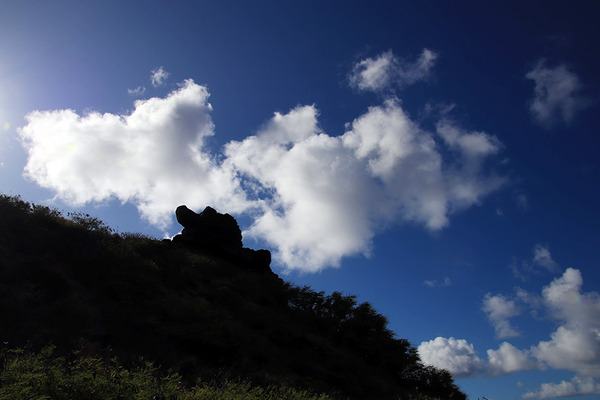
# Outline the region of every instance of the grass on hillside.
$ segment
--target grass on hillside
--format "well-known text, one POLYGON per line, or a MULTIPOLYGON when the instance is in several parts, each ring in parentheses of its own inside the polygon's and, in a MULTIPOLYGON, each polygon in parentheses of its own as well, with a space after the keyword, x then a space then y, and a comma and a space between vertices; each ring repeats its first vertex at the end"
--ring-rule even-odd
POLYGON ((21 349, 11 350, 4 350, 0 359, 0 400, 70 400, 74 399, 87 400, 129 400, 133 399, 176 400, 331 400, 329 396, 322 394, 313 394, 287 387, 271 386, 265 388, 252 385, 248 382, 226 382, 219 384, 198 383, 192 387, 185 387, 178 374, 160 374, 157 368, 151 363, 140 360, 139 367, 129 370, 123 367, 116 358, 105 360, 96 356, 85 356, 74 352, 70 358, 54 356, 54 346, 47 346, 38 353, 28 352, 21 349))

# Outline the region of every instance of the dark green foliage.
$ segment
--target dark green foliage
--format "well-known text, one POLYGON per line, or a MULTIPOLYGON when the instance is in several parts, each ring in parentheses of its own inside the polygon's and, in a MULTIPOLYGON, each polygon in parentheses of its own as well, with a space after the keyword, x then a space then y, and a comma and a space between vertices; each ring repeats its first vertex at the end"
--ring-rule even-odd
POLYGON ((330 295, 285 283, 274 274, 257 272, 224 258, 135 234, 117 234, 97 219, 88 215, 74 214, 65 217, 58 211, 24 202, 19 198, 0 195, 0 343, 7 342, 10 348, 26 346, 36 350, 54 342, 58 356, 65 356, 82 342, 90 354, 109 353, 118 357, 131 372, 140 356, 159 366, 159 370, 178 374, 186 385, 193 384, 198 377, 215 382, 226 382, 232 379, 246 379, 262 387, 272 385, 298 388, 355 399, 393 399, 419 396, 464 399, 448 372, 421 365, 416 349, 406 340, 397 338, 387 327, 387 320, 367 303, 357 304, 355 297, 335 292, 330 295))

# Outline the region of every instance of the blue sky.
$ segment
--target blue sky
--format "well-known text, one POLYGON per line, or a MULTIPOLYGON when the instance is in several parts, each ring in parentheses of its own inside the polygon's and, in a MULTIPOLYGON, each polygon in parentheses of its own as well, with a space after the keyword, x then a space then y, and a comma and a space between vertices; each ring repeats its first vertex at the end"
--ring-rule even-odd
POLYGON ((598 131, 600 4, 594 1, 467 2, 259 1, 89 1, 7 1, 0 5, 0 192, 66 210, 90 212, 121 232, 141 232, 160 238, 178 233, 173 210, 182 203, 199 211, 208 205, 235 216, 243 227, 245 246, 272 250, 274 271, 287 280, 331 293, 335 289, 370 302, 389 319, 391 329, 417 346, 424 362, 449 369, 471 399, 568 398, 600 399, 600 211, 600 137, 598 131))

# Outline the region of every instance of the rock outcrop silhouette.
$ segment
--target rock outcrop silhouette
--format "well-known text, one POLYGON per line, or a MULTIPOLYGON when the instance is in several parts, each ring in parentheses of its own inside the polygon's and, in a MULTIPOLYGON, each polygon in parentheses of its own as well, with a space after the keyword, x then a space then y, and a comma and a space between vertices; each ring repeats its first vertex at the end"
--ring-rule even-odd
POLYGON ((199 215, 184 205, 176 208, 176 219, 184 228, 181 233, 173 237, 173 242, 183 245, 193 250, 206 251, 233 259, 241 263, 250 269, 262 272, 272 272, 270 268, 271 254, 269 250, 255 250, 243 247, 242 238, 242 233, 235 219, 231 215, 219 213, 208 205, 199 215))

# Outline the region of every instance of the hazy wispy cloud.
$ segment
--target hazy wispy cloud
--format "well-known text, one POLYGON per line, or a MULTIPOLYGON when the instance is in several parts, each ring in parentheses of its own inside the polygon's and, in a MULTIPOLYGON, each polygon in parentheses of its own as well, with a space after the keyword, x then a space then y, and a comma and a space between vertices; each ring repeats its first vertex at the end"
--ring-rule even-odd
POLYGON ((538 275, 545 270, 546 272, 557 273, 560 269, 559 265, 553 258, 548 245, 539 243, 534 246, 531 259, 523 260, 513 259, 509 267, 512 271, 514 276, 519 280, 526 281, 530 275, 538 275))
POLYGON ((542 267, 552 273, 558 272, 559 266, 557 262, 553 260, 551 253, 550 253, 548 245, 540 244, 536 244, 533 251, 533 262, 537 265, 542 267))
POLYGON ((133 89, 127 89, 129 95, 138 97, 143 95, 145 93, 146 89, 146 88, 142 86, 138 86, 137 88, 133 89))
POLYGON ((161 66, 152 70, 151 73, 150 79, 153 86, 156 87, 164 85, 166 81, 170 75, 170 73, 165 70, 163 66, 161 66))
POLYGON ((388 87, 391 83, 394 72, 397 67, 397 60, 391 51, 379 55, 375 58, 366 58, 357 63, 349 76, 350 85, 360 90, 366 90, 377 91, 388 87))
POLYGON ((437 58, 437 54, 429 49, 424 49, 418 59, 414 61, 409 61, 401 59, 394 55, 392 51, 385 52, 373 58, 365 58, 357 63, 349 75, 349 81, 351 86, 359 90, 366 91, 373 91, 377 92, 389 89, 400 88, 428 78, 437 58))
POLYGON ((524 194, 517 194, 514 198, 515 205, 516 205, 518 211, 525 212, 529 210, 529 202, 528 197, 524 194))
POLYGON ((568 267, 564 273, 542 289, 540 296, 531 296, 518 289, 515 298, 509 299, 499 295, 493 296, 488 294, 484 300, 486 304, 496 303, 490 310, 498 315, 497 319, 517 314, 515 303, 519 297, 523 307, 527 305, 544 308, 548 316, 557 322, 558 326, 549 336, 549 340, 539 342, 526 349, 519 349, 507 342, 503 342, 497 350, 487 350, 487 360, 483 360, 478 357, 472 344, 463 339, 446 338, 440 337, 430 341, 421 343, 418 349, 424 363, 447 369, 458 376, 472 376, 481 373, 492 375, 508 374, 531 369, 546 369, 567 370, 576 373, 571 380, 558 383, 543 383, 538 391, 527 391, 522 397, 542 399, 590 394, 600 394, 600 295, 596 292, 582 292, 583 279, 579 270, 568 267), (535 297, 535 301, 529 302, 527 298, 535 297))
POLYGON ((435 280, 427 280, 423 282, 423 284, 429 287, 448 287, 452 285, 452 280, 448 277, 443 277, 445 278, 441 281, 435 280))
MULTIPOLYGON (((407 114, 396 99, 387 99, 381 105, 372 107, 348 124, 343 135, 329 135, 318 126, 318 109, 313 106, 298 106, 285 114, 276 113, 253 135, 226 144, 220 153, 211 152, 204 146, 205 138, 215 134, 206 88, 188 80, 166 97, 135 101, 132 113, 124 115, 91 113, 80 116, 72 110, 34 111, 27 116, 27 124, 18 131, 29 156, 25 171, 28 178, 53 191, 61 198, 76 204, 113 198, 136 205, 145 219, 167 230, 176 206, 183 203, 193 208, 202 208, 209 204, 223 211, 248 215, 251 220, 243 235, 266 241, 273 251, 275 262, 288 269, 311 271, 338 265, 342 257, 370 253, 373 237, 385 226, 407 222, 421 225, 433 231, 445 228, 453 214, 478 203, 504 183, 504 179, 487 172, 486 162, 502 149, 500 142, 491 134, 467 131, 448 119, 440 122, 435 133, 425 130, 407 114)), ((164 78, 166 72, 161 68, 154 72, 164 78)))
POLYGON ((569 70, 565 64, 561 64, 554 67, 547 66, 545 60, 540 60, 533 69, 526 74, 527 78, 535 81, 534 96, 530 103, 530 112, 537 123, 546 128, 550 128, 560 121, 567 123, 571 122, 576 114, 587 105, 587 100, 581 95, 582 85, 579 79, 575 73, 569 70))

